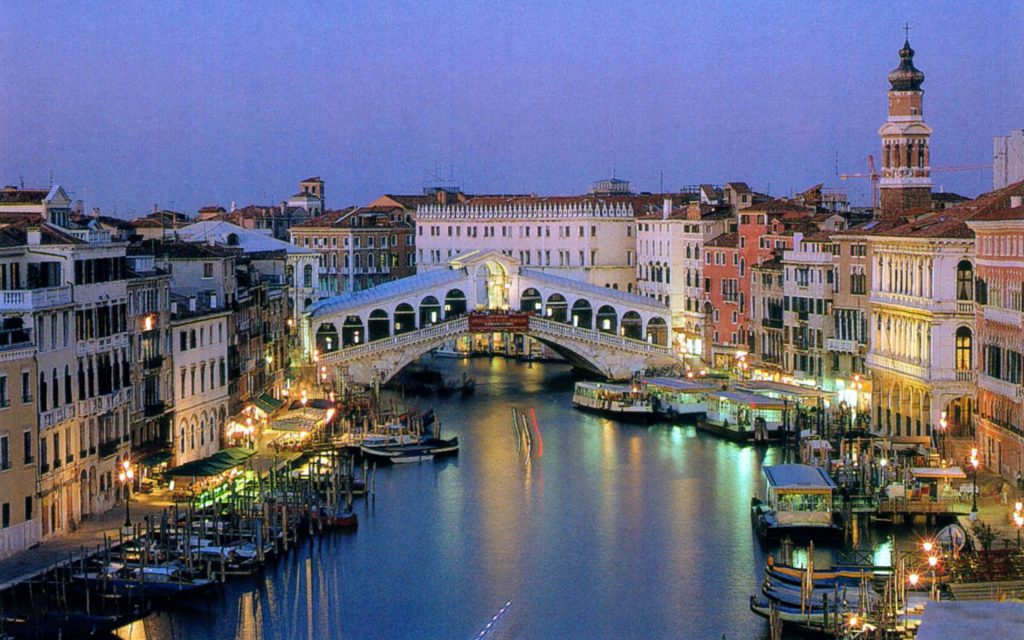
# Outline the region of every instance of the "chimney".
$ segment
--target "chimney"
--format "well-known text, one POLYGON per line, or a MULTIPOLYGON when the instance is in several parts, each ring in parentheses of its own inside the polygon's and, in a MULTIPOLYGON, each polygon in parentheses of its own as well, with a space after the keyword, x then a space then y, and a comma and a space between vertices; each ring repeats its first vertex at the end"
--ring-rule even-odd
POLYGON ((1015 195, 1010 197, 1010 207, 1008 208, 1014 209, 1022 207, 1024 204, 1024 196, 1019 195, 1015 195))
POLYGON ((41 244, 41 231, 39 227, 28 227, 26 231, 27 239, 27 244, 33 246, 37 246, 41 244))
POLYGON ((178 306, 176 301, 172 301, 170 304, 170 312, 172 316, 176 316, 177 314, 177 306, 178 306))
POLYGON ((216 293, 211 293, 210 298, 210 308, 212 309, 216 309, 217 307, 217 297, 216 293))
POLYGON ((153 205, 153 213, 157 213, 159 209, 158 210, 158 205, 159 204, 155 203, 153 205))
POLYGON ((672 198, 664 198, 663 202, 662 217, 663 220, 669 218, 671 214, 672 210, 672 198))
POLYGON ((230 209, 230 211, 233 212, 236 210, 236 203, 233 199, 231 202, 230 209))
POLYGON ((189 299, 189 311, 191 312, 195 312, 196 310, 196 297, 194 296, 190 296, 189 299))
POLYGON ((100 215, 100 211, 99 207, 94 207, 93 210, 93 218, 95 219, 99 219, 100 215))
POLYGON ((448 201, 448 194, 446 190, 442 188, 438 188, 435 192, 437 203, 442 206, 447 205, 448 201))

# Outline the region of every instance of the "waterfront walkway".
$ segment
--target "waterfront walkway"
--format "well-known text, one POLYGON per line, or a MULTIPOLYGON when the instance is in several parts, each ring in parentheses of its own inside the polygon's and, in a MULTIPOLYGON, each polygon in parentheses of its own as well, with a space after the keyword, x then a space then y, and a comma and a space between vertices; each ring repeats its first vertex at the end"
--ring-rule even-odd
MULTIPOLYGON (((996 474, 986 471, 978 471, 978 520, 992 527, 996 535, 993 548, 1001 548, 1005 545, 1015 546, 1017 539, 1017 530, 1012 521, 1012 515, 1014 504, 1018 499, 1024 501, 1024 496, 1010 483, 1008 504, 1002 505, 1000 498, 1000 488, 1004 480, 996 474)), ((966 531, 971 532, 971 523, 968 515, 962 515, 957 518, 966 531)))
MULTIPOLYGON (((36 546, 0 561, 0 591, 8 588, 11 584, 23 581, 48 568, 72 558, 78 558, 83 548, 92 553, 103 541, 105 534, 116 543, 119 529, 124 525, 125 511, 123 504, 99 515, 92 515, 78 524, 77 529, 71 533, 43 541, 36 546)), ((173 506, 171 491, 160 489, 151 494, 137 494, 132 497, 130 510, 133 524, 141 522, 145 516, 158 516, 164 509, 173 506)))

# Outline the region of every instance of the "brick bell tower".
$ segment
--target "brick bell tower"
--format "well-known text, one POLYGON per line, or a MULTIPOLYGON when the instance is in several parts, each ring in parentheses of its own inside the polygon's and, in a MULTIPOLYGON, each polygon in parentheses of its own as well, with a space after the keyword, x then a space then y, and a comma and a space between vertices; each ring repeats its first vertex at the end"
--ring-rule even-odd
POLYGON ((923 120, 923 91, 921 87, 926 76, 913 65, 914 52, 907 39, 899 52, 901 64, 887 76, 891 86, 888 95, 888 117, 886 123, 878 130, 882 140, 882 170, 879 184, 881 217, 900 216, 913 210, 930 209, 931 205, 930 152, 929 141, 932 131, 923 120))

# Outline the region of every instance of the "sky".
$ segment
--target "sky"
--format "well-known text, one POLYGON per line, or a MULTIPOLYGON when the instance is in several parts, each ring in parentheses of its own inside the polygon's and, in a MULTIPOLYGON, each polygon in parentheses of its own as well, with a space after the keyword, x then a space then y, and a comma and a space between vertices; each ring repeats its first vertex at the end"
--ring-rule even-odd
MULTIPOLYGON (((470 193, 583 194, 595 180, 613 176, 630 180, 635 191, 676 190, 685 185, 745 181, 756 190, 783 196, 821 182, 848 190, 855 204, 868 204, 866 180, 840 181, 836 173, 865 172, 867 154, 879 154, 878 128, 886 119, 886 74, 895 67, 908 21, 916 66, 926 73, 924 112, 932 133, 932 166, 991 163, 992 139, 1024 124, 1024 0, 997 2, 624 2, 620 0, 481 2, 62 2, 0 0, 0 183, 46 187, 53 179, 88 207, 125 218, 146 213, 155 205, 190 213, 207 204, 274 204, 296 192, 301 178, 323 177, 328 209, 366 203, 383 193, 420 193, 425 186, 454 183, 470 193)), ((992 188, 989 170, 936 174, 935 187, 972 196, 992 188)))

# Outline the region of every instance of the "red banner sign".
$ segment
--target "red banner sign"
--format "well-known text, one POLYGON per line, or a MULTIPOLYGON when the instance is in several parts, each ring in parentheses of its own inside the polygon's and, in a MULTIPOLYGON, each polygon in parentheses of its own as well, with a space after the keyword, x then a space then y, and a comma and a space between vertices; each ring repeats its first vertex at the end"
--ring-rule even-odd
POLYGON ((523 313, 470 313, 468 319, 468 328, 470 332, 477 333, 507 332, 512 333, 527 333, 529 326, 529 314, 523 313))

